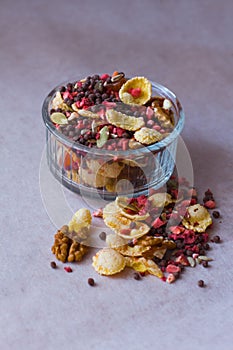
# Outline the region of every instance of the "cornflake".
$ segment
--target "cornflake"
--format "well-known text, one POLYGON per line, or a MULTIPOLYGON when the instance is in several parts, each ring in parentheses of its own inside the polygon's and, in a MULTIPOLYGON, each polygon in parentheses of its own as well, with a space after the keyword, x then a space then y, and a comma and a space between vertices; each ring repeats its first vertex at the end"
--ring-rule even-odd
POLYGON ((120 253, 113 249, 109 248, 103 248, 102 250, 98 251, 96 255, 93 257, 93 261, 92 265, 96 271, 97 272, 102 275, 112 275, 118 273, 124 269, 126 264, 125 259, 120 253))
POLYGON ((212 224, 212 220, 210 215, 207 209, 203 206, 199 204, 195 204, 195 205, 190 206, 187 208, 187 212, 185 216, 182 221, 182 224, 188 229, 195 230, 193 231, 200 232, 204 232, 208 226, 212 224))
POLYGON ((144 77, 135 77, 126 81, 126 83, 122 85, 122 86, 119 92, 119 96, 122 102, 133 105, 135 104, 138 105, 143 105, 148 101, 150 100, 152 93, 152 86, 149 80, 144 77))
POLYGON ((135 131, 139 129, 145 125, 144 119, 141 117, 137 118, 117 111, 112 109, 110 109, 106 111, 106 118, 109 123, 117 127, 119 127, 129 131, 135 131))
POLYGON ((163 135, 159 132, 156 130, 145 127, 142 127, 141 129, 135 132, 134 137, 137 141, 143 144, 149 145, 161 140, 162 138, 163 140, 163 135))

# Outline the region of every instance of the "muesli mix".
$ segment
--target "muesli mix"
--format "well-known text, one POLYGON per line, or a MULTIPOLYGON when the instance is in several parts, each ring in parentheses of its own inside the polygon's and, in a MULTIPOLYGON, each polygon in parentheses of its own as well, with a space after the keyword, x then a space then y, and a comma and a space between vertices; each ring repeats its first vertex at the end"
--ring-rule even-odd
POLYGON ((108 192, 115 192, 117 183, 122 179, 129 179, 135 187, 144 186, 147 181, 145 174, 153 176, 154 170, 149 158, 145 157, 136 158, 133 156, 128 158, 117 156, 117 152, 144 148, 157 143, 167 137, 173 130, 176 123, 173 102, 164 97, 153 95, 152 83, 145 77, 126 78, 124 72, 115 72, 111 75, 107 74, 100 75, 96 74, 77 81, 71 82, 59 88, 51 100, 49 112, 50 119, 58 132, 63 138, 72 142, 73 147, 67 147, 56 141, 57 167, 62 168, 66 177, 79 184, 83 183, 87 186, 103 189, 108 192), (105 154, 116 154, 116 158, 112 157, 108 159, 92 155, 84 157, 91 149, 106 150, 105 154))
MULTIPOLYGON (((221 242, 220 236, 211 236, 211 228, 214 221, 221 217, 219 211, 215 210, 216 204, 212 192, 208 189, 205 193, 202 203, 198 202, 197 192, 195 188, 190 187, 185 179, 172 176, 166 185, 166 192, 151 190, 148 196, 142 195, 134 198, 118 197, 113 201, 108 203, 104 208, 100 208, 92 213, 87 209, 83 208, 78 210, 69 223, 61 228, 56 234, 52 251, 60 261, 65 262, 81 261, 87 251, 93 249, 85 246, 89 236, 89 231, 94 218, 96 217, 103 221, 106 226, 106 230, 110 228, 110 233, 100 232, 99 239, 107 245, 98 251, 92 258, 92 265, 97 273, 107 276, 119 273, 127 267, 134 270, 133 278, 137 280, 149 273, 169 283, 174 282, 187 267, 194 267, 199 264, 206 268, 212 260, 208 255, 211 243, 217 243, 221 242)), ((205 286, 204 280, 200 280, 196 283, 201 287, 205 286)), ((95 285, 93 278, 88 284, 95 285)), ((55 268, 57 264, 50 265, 55 268)))

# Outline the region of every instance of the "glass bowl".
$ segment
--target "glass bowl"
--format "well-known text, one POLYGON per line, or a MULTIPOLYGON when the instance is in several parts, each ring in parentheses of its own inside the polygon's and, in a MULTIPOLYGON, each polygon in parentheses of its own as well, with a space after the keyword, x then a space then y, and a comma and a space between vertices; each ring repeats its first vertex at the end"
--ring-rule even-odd
POLYGON ((175 94, 166 87, 152 81, 152 95, 160 96, 171 101, 174 118, 174 128, 170 134, 160 141, 151 145, 133 149, 119 150, 115 150, 111 146, 110 139, 108 149, 95 148, 91 148, 73 141, 61 133, 51 121, 50 116, 51 103, 57 91, 68 82, 54 88, 45 99, 42 108, 42 114, 46 129, 46 144, 47 160, 49 168, 53 175, 65 186, 74 192, 87 196, 96 197, 112 200, 118 195, 137 196, 144 194, 148 194, 150 188, 158 189, 166 183, 172 174, 174 169, 176 156, 177 140, 183 128, 185 118, 182 106, 175 94))

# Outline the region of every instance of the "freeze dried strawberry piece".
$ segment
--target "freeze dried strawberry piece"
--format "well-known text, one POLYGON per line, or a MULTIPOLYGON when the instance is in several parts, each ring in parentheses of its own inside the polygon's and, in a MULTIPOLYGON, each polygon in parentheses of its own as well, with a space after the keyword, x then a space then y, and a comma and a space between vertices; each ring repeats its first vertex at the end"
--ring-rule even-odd
POLYGON ((110 77, 109 76, 108 74, 104 74, 100 76, 100 77, 101 80, 105 80, 110 77))
POLYGON ((166 224, 166 222, 162 221, 159 217, 157 218, 152 222, 152 226, 155 228, 158 228, 166 224))
POLYGON ((185 230, 183 234, 185 243, 188 244, 193 244, 195 242, 196 238, 195 232, 192 230, 185 230))
POLYGON ((153 117, 154 113, 153 109, 151 107, 147 107, 146 111, 146 115, 148 119, 151 119, 153 117))
POLYGON ((178 235, 183 232, 184 232, 184 228, 181 226, 172 226, 169 228, 172 233, 178 235))
POLYGON ((178 256, 175 261, 178 263, 182 264, 180 265, 188 266, 190 265, 188 259, 184 256, 186 255, 182 254, 178 256))
POLYGON ((166 271, 166 272, 171 273, 176 273, 180 272, 180 267, 173 264, 169 264, 168 266, 167 264, 166 271))
POLYGON ((209 200, 205 202, 204 205, 206 208, 210 209, 214 209, 216 206, 216 204, 214 200, 209 200))
POLYGON ((136 98, 140 97, 141 93, 141 88, 132 88, 128 90, 128 94, 129 93, 135 98, 136 98))
POLYGON ((118 128, 117 126, 116 131, 118 137, 122 137, 122 136, 125 131, 125 130, 119 127, 118 128))
POLYGON ((63 98, 64 100, 67 99, 71 99, 72 101, 73 97, 72 95, 69 91, 65 91, 63 94, 63 98))
POLYGON ((170 284, 171 283, 173 283, 176 279, 174 274, 170 273, 167 278, 166 281, 166 282, 170 284))
POLYGON ((104 209, 100 208, 96 210, 95 210, 92 215, 95 217, 103 218, 103 210, 104 209))
POLYGON ((124 235, 129 235, 131 231, 130 229, 123 229, 119 232, 124 235))

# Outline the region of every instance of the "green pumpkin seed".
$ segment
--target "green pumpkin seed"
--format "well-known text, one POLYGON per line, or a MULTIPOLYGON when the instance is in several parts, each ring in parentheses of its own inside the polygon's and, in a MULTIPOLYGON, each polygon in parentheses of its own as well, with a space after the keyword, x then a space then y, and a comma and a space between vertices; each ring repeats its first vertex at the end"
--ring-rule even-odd
POLYGON ((50 118, 52 122, 56 124, 63 125, 68 124, 68 121, 66 117, 63 113, 55 112, 51 114, 50 118))
POLYGON ((195 261, 192 257, 188 256, 187 258, 189 263, 191 267, 195 267, 196 266, 196 262, 195 261))
POLYGON ((109 131, 107 126, 104 126, 100 131, 100 137, 101 138, 97 139, 97 147, 99 148, 103 147, 106 142, 107 142, 109 135, 109 131))

